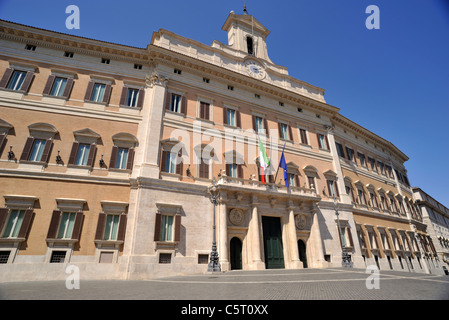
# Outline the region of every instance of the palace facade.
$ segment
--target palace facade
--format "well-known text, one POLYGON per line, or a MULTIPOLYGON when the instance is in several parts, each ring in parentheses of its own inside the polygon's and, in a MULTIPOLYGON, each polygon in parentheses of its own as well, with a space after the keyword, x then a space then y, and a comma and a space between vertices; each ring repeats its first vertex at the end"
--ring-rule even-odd
POLYGON ((0 20, 0 281, 65 279, 68 265, 79 267, 81 279, 145 279, 180 274, 207 272, 214 232, 221 271, 284 268, 322 268, 342 266, 342 258, 348 254, 351 267, 362 268, 375 264, 382 270, 407 270, 413 272, 440 272, 442 263, 433 246, 421 213, 417 208, 404 164, 409 158, 390 142, 341 115, 338 108, 325 102, 323 89, 291 77, 287 68, 274 63, 269 59, 266 41, 270 31, 250 15, 240 15, 230 12, 222 28, 228 35, 228 44, 215 41, 209 46, 162 29, 154 33, 150 44, 145 49, 68 35, 0 20), (264 146, 271 165, 265 168, 266 177, 261 175, 260 143, 264 146), (216 206, 211 202, 210 187, 214 181, 219 194, 216 206), (287 170, 276 170, 283 151, 287 170))

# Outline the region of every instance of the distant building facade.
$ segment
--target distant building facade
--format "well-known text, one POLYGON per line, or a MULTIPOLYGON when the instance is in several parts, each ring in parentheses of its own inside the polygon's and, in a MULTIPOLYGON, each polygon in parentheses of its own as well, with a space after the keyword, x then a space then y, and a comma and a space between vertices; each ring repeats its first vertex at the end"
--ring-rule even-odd
POLYGON ((416 204, 420 211, 423 218, 424 223, 428 226, 427 231, 429 237, 423 237, 422 240, 426 253, 430 257, 430 261, 438 265, 445 266, 446 270, 449 270, 449 209, 436 200, 421 189, 419 188, 412 188, 414 197, 416 204))
POLYGON ((219 194, 215 218, 215 235, 221 270, 281 268, 321 268, 342 266, 343 250, 350 256, 353 268, 376 265, 381 269, 408 270, 412 272, 433 272, 432 255, 422 247, 422 239, 429 239, 426 223, 415 204, 404 164, 409 158, 391 143, 339 114, 339 108, 326 103, 322 89, 290 76, 287 69, 272 62, 268 56, 266 38, 270 32, 252 16, 230 13, 222 28, 228 35, 228 45, 215 41, 209 46, 162 29, 154 33, 148 48, 138 48, 68 35, 0 20, 0 270, 1 281, 64 279, 66 265, 78 265, 82 279, 144 279, 177 274, 205 272, 210 261, 214 222, 209 187, 215 177, 219 194), (264 146, 271 162, 262 175, 260 145, 264 146), (287 168, 276 173, 283 149, 287 168))

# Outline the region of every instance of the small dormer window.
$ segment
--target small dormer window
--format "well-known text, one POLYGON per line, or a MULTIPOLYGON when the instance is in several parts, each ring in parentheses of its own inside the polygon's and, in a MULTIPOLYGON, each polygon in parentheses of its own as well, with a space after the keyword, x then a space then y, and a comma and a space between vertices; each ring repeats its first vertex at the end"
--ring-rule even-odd
POLYGON ((248 54, 251 55, 255 54, 254 53, 253 38, 249 36, 246 38, 248 54))

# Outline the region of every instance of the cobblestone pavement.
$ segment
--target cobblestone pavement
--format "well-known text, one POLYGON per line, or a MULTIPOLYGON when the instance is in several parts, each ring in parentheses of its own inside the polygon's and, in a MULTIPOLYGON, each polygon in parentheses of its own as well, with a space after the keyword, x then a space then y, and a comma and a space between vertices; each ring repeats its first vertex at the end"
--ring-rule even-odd
POLYGON ((367 273, 362 269, 353 269, 333 268, 327 269, 280 270, 244 271, 233 271, 224 273, 181 276, 141 281, 110 280, 96 281, 80 280, 80 289, 67 290, 65 281, 0 283, 0 300, 6 300, 176 300, 220 300, 224 301, 267 300, 449 300, 449 276, 440 276, 424 274, 390 271, 381 271, 377 289, 373 274, 367 273), (367 289, 367 284, 373 288, 367 289))

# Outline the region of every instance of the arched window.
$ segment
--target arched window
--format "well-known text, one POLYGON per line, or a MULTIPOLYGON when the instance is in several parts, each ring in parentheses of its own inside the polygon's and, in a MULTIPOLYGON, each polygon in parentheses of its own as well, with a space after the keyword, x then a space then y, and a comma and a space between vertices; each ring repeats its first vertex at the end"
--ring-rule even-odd
POLYGON ((248 52, 249 55, 253 55, 254 53, 254 49, 253 38, 249 36, 247 36, 246 40, 247 44, 247 48, 248 52))

